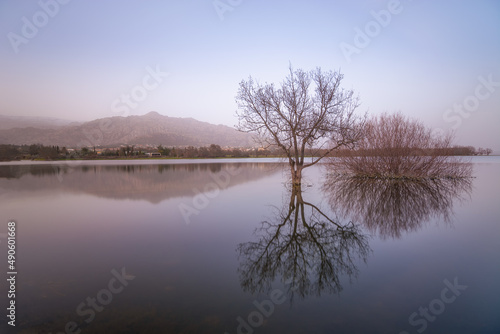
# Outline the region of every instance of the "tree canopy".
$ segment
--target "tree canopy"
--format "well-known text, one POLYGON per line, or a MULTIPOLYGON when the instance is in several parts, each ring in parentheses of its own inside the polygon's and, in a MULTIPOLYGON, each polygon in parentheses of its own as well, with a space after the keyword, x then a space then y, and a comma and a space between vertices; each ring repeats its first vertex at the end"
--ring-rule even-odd
POLYGON ((363 119, 354 114, 359 105, 359 100, 352 90, 346 90, 341 87, 343 76, 339 71, 331 71, 323 72, 320 68, 307 72, 300 69, 294 70, 290 67, 289 74, 279 86, 272 84, 259 84, 251 77, 241 82, 236 99, 238 106, 237 116, 239 120, 238 129, 242 131, 255 133, 261 145, 265 147, 276 146, 280 148, 287 158, 291 169, 293 183, 300 183, 302 169, 314 165, 331 152, 336 149, 352 146, 360 138, 363 119), (310 162, 305 163, 304 159, 306 148, 316 148, 317 150, 310 162))

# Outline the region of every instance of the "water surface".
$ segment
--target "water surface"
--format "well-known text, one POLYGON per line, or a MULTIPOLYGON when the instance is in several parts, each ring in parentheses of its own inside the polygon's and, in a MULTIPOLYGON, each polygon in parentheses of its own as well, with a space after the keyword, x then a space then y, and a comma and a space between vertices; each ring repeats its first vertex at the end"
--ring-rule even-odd
MULTIPOLYGON (((255 160, 78 162, 70 163, 0 163, 0 233, 6 233, 8 220, 17 222, 17 255, 16 333, 64 333, 66 324, 74 322, 81 333, 226 333, 498 333, 500 329, 499 216, 500 160, 497 156, 474 159, 474 179, 468 182, 448 182, 428 184, 361 182, 328 178, 322 165, 307 169, 301 192, 293 192, 287 184, 287 174, 272 160, 255 160), (115 278, 122 275, 125 285, 115 278)), ((10 330, 3 315, 0 325, 3 333, 10 330)), ((7 253, 5 238, 1 238, 0 248, 3 255, 7 253)), ((7 272, 6 261, 1 261, 0 270, 7 272)), ((1 307, 5 310, 7 300, 2 298, 1 307)), ((0 287, 5 292, 7 288, 5 280, 0 287)))

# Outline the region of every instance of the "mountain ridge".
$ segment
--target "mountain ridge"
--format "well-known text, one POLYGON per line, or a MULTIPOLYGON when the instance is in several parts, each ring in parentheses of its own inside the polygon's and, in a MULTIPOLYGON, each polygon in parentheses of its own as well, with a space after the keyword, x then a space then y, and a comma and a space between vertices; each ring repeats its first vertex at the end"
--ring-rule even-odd
POLYGON ((69 125, 78 125, 84 122, 65 119, 61 119, 53 117, 26 116, 14 116, 0 115, 0 130, 6 130, 14 128, 25 128, 29 127, 42 128, 56 128, 60 126, 69 125))
POLYGON ((155 146, 159 145, 170 146, 203 146, 214 144, 226 147, 254 147, 251 135, 238 131, 232 127, 199 121, 193 118, 169 117, 153 111, 144 115, 116 116, 102 118, 80 123, 70 123, 62 125, 55 124, 49 127, 45 121, 43 126, 37 126, 31 122, 27 122, 31 126, 26 127, 0 128, 0 144, 28 145, 32 144, 55 145, 69 147, 98 146, 141 145, 155 146))

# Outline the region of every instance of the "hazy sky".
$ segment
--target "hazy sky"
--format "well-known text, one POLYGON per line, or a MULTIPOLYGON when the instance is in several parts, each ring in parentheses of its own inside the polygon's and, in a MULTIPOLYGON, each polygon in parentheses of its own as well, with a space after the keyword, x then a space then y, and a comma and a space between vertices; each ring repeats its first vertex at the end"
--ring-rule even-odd
POLYGON ((289 63, 294 67, 309 70, 318 66, 325 70, 338 68, 345 75, 344 86, 358 91, 362 104, 360 110, 373 114, 398 111, 421 119, 435 129, 456 130, 458 143, 492 148, 500 154, 500 2, 496 0, 460 1, 403 0, 399 1, 352 1, 176 0, 164 1, 0 0, 0 115, 46 116, 76 120, 87 120, 111 116, 141 115, 153 110, 168 116, 193 118, 217 124, 236 125, 235 98, 239 82, 250 75, 262 82, 280 82, 287 74, 289 63))

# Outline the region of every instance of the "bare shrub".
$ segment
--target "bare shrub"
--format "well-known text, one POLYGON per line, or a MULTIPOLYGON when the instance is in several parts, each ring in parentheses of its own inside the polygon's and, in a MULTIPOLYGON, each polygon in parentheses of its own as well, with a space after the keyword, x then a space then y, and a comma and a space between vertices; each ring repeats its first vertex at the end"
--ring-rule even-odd
POLYGON ((342 173, 348 173, 366 177, 399 178, 438 178, 443 177, 456 178, 471 177, 472 165, 461 158, 451 156, 452 152, 452 134, 438 135, 420 121, 409 118, 399 113, 395 114, 385 114, 368 120, 364 127, 364 137, 356 144, 356 149, 346 152, 343 156, 330 159, 331 165, 342 173))

